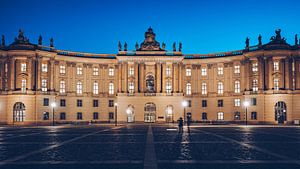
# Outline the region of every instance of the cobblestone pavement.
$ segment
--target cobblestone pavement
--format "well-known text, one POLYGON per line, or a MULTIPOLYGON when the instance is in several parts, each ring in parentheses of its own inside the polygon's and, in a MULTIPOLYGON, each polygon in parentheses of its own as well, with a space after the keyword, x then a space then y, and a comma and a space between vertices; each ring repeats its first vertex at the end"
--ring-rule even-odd
POLYGON ((0 169, 114 169, 222 169, 300 169, 300 127, 241 126, 192 126, 189 134, 186 127, 183 134, 177 132, 176 125, 170 124, 164 124, 160 125, 154 124, 138 124, 134 125, 121 125, 116 127, 109 125, 81 126, 30 127, 0 127, 0 169))

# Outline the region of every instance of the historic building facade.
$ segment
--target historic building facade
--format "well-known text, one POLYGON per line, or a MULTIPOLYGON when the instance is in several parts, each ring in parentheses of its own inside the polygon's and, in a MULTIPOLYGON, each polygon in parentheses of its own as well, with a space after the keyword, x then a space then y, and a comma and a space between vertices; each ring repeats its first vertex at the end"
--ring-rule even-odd
POLYGON ((70 123, 93 122, 126 122, 130 123, 139 122, 174 122, 180 117, 185 118, 189 115, 194 122, 217 123, 231 122, 240 123, 291 123, 300 119, 300 49, 297 36, 295 38, 295 45, 288 44, 285 39, 281 37, 280 30, 276 30, 276 36, 272 37, 269 43, 262 45, 261 36, 258 37, 258 45, 250 46, 247 37, 245 49, 236 51, 203 55, 196 54, 186 55, 181 52, 182 45, 173 44, 173 51, 165 51, 165 43, 161 44, 155 40, 155 34, 150 27, 145 34, 145 40, 133 50, 127 50, 127 43, 122 46, 119 42, 119 50, 117 54, 96 54, 72 52, 55 49, 53 43, 53 39, 50 40, 50 47, 42 45, 41 35, 37 44, 31 44, 22 31, 12 44, 6 45, 3 35, 0 50, 0 123, 13 125, 32 124, 70 123))

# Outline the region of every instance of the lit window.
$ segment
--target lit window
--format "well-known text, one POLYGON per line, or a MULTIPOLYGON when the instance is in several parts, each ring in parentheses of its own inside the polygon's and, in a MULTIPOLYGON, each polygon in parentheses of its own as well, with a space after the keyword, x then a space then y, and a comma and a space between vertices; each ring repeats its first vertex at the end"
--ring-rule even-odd
POLYGON ((206 95, 207 93, 207 84, 206 83, 202 83, 202 95, 206 95))
POLYGON ((47 72, 48 71, 48 67, 47 63, 42 63, 42 72, 47 72))
POLYGON ((113 68, 109 68, 109 76, 114 76, 114 69, 113 68))
POLYGON ((171 76, 171 69, 172 68, 168 67, 166 69, 166 76, 169 76, 167 77, 171 76))
POLYGON ((217 120, 224 120, 224 113, 222 112, 218 112, 217 115, 217 120))
POLYGON ((171 81, 167 81, 166 84, 166 93, 170 94, 172 90, 172 86, 171 81))
POLYGON ((279 71, 279 62, 278 61, 274 61, 274 71, 279 71))
POLYGON ((236 74, 240 74, 240 66, 239 65, 235 65, 234 68, 234 73, 236 74))
POLYGON ((223 75, 224 74, 223 67, 218 67, 217 70, 218 70, 217 73, 219 75, 223 75))
POLYGON ((98 76, 99 74, 99 69, 96 67, 94 67, 93 70, 93 74, 94 76, 98 76))
POLYGON ((21 84, 21 90, 22 92, 26 92, 26 79, 22 79, 21 84))
POLYGON ((60 74, 65 74, 66 72, 66 67, 64 65, 60 65, 60 74))
POLYGON ((109 83, 109 94, 114 94, 114 84, 113 83, 109 83))
POLYGON ((135 68, 131 67, 130 66, 128 74, 131 76, 135 75, 134 74, 134 69, 135 68))
POLYGON ((236 93, 240 93, 240 81, 235 81, 235 83, 234 88, 235 86, 234 91, 236 93))
POLYGON ((256 92, 258 91, 258 80, 257 79, 253 79, 252 84, 253 91, 256 92))
POLYGON ((218 82, 218 87, 217 85, 218 93, 219 94, 223 94, 224 87, 222 82, 218 82))
POLYGON ((47 91, 47 80, 46 79, 42 79, 42 91, 45 92, 47 91))
POLYGON ((241 119, 240 116, 240 112, 235 112, 234 115, 234 120, 240 120, 241 119))
POLYGON ((97 82, 94 82, 93 87, 93 94, 99 94, 99 86, 97 82))
POLYGON ((8 65, 9 64, 5 63, 5 73, 9 72, 8 71, 8 65))
POLYGON ((83 68, 81 67, 77 67, 77 75, 82 75, 83 73, 83 68))
POLYGON ((239 107, 241 104, 241 100, 239 99, 234 99, 234 105, 235 107, 239 107))
POLYGON ((186 70, 186 76, 191 76, 191 70, 192 69, 188 68, 186 70))
POLYGON ((276 78, 274 80, 274 90, 279 90, 279 80, 280 79, 276 78))
POLYGON ((26 72, 27 68, 27 64, 25 63, 21 63, 21 70, 22 72, 26 72))
POLYGON ((258 63, 256 62, 252 64, 252 72, 258 72, 258 63))
POLYGON ((66 88, 65 81, 60 81, 60 93, 65 93, 66 88))
POLYGON ((78 94, 82 94, 83 89, 83 85, 82 82, 78 81, 77 83, 77 87, 76 90, 77 88, 76 93, 78 94))
POLYGON ((201 68, 201 75, 203 76, 207 76, 207 69, 205 68, 201 68))
POLYGON ((134 93, 134 82, 129 82, 129 93, 134 93))
POLYGON ((191 95, 191 83, 187 83, 186 86, 186 93, 187 95, 191 95))

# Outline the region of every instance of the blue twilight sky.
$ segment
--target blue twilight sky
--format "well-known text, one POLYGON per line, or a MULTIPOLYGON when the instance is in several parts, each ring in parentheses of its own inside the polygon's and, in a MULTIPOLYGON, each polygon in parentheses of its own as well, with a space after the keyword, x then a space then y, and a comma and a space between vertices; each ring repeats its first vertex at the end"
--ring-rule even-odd
POLYGON ((156 38, 160 43, 165 42, 168 50, 172 50, 172 43, 181 41, 183 45, 183 52, 187 54, 196 53, 202 54, 242 49, 245 45, 245 39, 248 35, 250 39, 250 45, 256 45, 258 33, 263 35, 263 43, 269 42, 270 37, 274 35, 274 30, 278 28, 282 28, 282 35, 287 38, 289 44, 294 44, 294 36, 296 33, 300 34, 300 0, 294 0, 177 0, 80 0, 5 0, 0 0, 0 34, 6 35, 6 42, 10 44, 17 35, 19 27, 23 29, 25 33, 32 43, 37 43, 38 35, 42 35, 44 44, 49 45, 49 38, 53 36, 55 47, 59 49, 77 51, 97 53, 116 53, 118 49, 117 44, 120 39, 123 45, 125 40, 128 44, 128 48, 133 50, 136 42, 141 43, 144 38, 144 33, 150 25, 156 34, 156 38))

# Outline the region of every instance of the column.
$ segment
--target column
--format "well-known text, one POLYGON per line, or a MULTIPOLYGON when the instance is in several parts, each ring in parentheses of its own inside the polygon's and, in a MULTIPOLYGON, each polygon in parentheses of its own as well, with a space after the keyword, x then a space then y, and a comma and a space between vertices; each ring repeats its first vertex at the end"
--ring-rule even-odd
POLYGON ((13 91, 15 90, 15 83, 16 81, 15 76, 15 72, 16 70, 15 65, 16 61, 15 58, 11 58, 10 61, 10 67, 9 71, 10 75, 9 81, 10 85, 9 89, 13 91))
POLYGON ((179 66, 179 74, 178 85, 179 93, 180 93, 184 92, 182 90, 182 70, 183 64, 181 63, 177 66, 179 66))
POLYGON ((162 92, 161 89, 161 63, 157 63, 156 66, 156 91, 157 93, 161 93, 162 92))
POLYGON ((120 92, 121 94, 122 90, 122 65, 120 62, 118 65, 118 92, 120 92))
POLYGON ((139 79, 138 74, 138 64, 133 63, 135 64, 133 64, 134 68, 134 89, 135 93, 138 93, 138 88, 139 90, 138 84, 138 79, 139 81, 138 77, 139 79))

